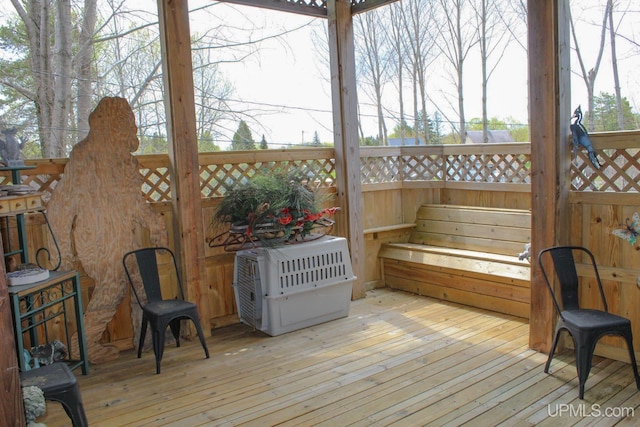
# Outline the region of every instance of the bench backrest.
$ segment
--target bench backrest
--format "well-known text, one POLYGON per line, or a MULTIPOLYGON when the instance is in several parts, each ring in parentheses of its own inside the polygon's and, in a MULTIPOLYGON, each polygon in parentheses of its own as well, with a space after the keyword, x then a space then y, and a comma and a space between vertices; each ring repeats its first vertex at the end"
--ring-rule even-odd
POLYGON ((471 250, 504 255, 515 255, 523 251, 525 244, 530 242, 531 230, 531 216, 530 211, 517 209, 506 209, 451 205, 439 205, 425 204, 420 207, 417 213, 416 226, 410 237, 409 242, 449 248, 471 250))

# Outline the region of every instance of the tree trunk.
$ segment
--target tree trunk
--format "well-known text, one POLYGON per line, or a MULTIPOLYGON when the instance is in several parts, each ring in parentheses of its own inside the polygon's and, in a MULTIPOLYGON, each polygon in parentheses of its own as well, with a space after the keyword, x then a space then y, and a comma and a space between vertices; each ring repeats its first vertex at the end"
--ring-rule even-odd
POLYGON ((487 15, 486 4, 487 0, 482 0, 481 11, 481 27, 480 42, 482 78, 482 143, 488 143, 488 124, 487 101, 487 89, 488 83, 487 62, 488 58, 487 45, 487 15))
POLYGON ((28 8, 26 11, 19 0, 12 0, 13 5, 20 16, 25 26, 29 42, 34 94, 33 101, 36 109, 40 142, 43 157, 49 157, 49 149, 51 126, 51 108, 53 97, 53 85, 50 61, 51 54, 50 50, 49 1, 42 2, 35 0, 30 0, 27 4, 28 8))
POLYGON ((405 125, 403 86, 403 66, 404 68, 401 30, 402 26, 402 10, 400 5, 396 3, 397 4, 390 5, 390 29, 391 33, 390 36, 392 47, 394 51, 397 63, 397 83, 398 91, 399 113, 400 133, 401 145, 405 145, 406 130, 405 125))
POLYGON ((456 25, 457 35, 456 39, 458 56, 456 65, 458 88, 458 98, 460 135, 460 143, 464 145, 466 134, 466 121, 464 109, 464 101, 463 68, 464 60, 462 40, 461 12, 461 7, 459 6, 456 11, 456 25))
POLYGON ((93 40, 96 22, 96 0, 85 0, 84 11, 81 30, 79 36, 79 49, 76 58, 76 75, 78 76, 76 113, 77 119, 77 142, 85 138, 89 130, 88 117, 92 107, 92 96, 93 92, 92 87, 93 75, 92 70, 93 48, 93 40))
POLYGON ((55 40, 53 60, 54 82, 54 88, 51 118, 51 140, 50 153, 51 157, 66 157, 66 137, 68 128, 71 97, 71 61, 72 57, 71 50, 71 7, 70 0, 58 0, 56 4, 54 24, 55 32, 55 40))
POLYGON ((582 75, 587 89, 588 97, 588 129, 594 129, 594 116, 593 112, 594 104, 594 92, 595 82, 604 50, 605 39, 606 35, 606 28, 610 4, 610 0, 608 1, 603 20, 601 34, 600 45, 598 55, 594 67, 587 71, 582 57, 574 24, 572 15, 570 15, 570 22, 571 32, 576 54, 581 70, 582 75))
POLYGON ((613 5, 612 0, 608 0, 607 6, 609 11, 608 17, 609 23, 609 28, 611 43, 611 48, 612 64, 614 80, 614 85, 617 113, 618 130, 625 130, 624 114, 622 104, 622 99, 617 62, 617 56, 615 40, 616 40, 616 33, 614 29, 613 14, 613 5))

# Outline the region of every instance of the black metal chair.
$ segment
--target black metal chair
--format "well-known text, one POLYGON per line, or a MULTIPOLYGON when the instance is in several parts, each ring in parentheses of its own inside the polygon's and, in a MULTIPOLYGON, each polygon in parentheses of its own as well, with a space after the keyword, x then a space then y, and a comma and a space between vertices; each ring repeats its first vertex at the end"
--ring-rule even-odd
POLYGON ((191 302, 185 301, 181 282, 174 253, 169 249, 162 247, 152 247, 130 251, 123 256, 123 263, 126 274, 137 301, 142 309, 143 314, 138 349, 138 358, 140 358, 146 334, 147 326, 151 327, 153 348, 156 362, 156 373, 160 374, 160 364, 163 356, 166 330, 169 325, 176 342, 176 346, 180 348, 180 324, 182 319, 189 319, 194 323, 202 346, 205 352, 206 358, 209 358, 209 353, 201 326, 196 305, 191 302), (163 298, 163 282, 161 278, 174 281, 175 294, 168 297, 163 298), (162 277, 158 268, 160 262, 174 271, 167 275, 163 272, 162 277), (143 295, 138 294, 143 288, 146 295, 146 303, 143 295))
POLYGON ((541 250, 538 255, 538 262, 552 297, 555 307, 559 314, 556 326, 551 350, 544 369, 545 374, 549 372, 549 368, 562 330, 567 330, 574 340, 576 364, 579 382, 579 398, 583 400, 585 384, 591 368, 593 355, 597 342, 604 335, 619 335, 625 339, 629 350, 630 359, 637 387, 640 391, 640 381, 633 346, 631 323, 629 319, 608 312, 608 307, 594 256, 588 249, 578 246, 558 246, 541 250), (603 310, 599 309, 581 308, 579 304, 579 281, 575 261, 574 254, 587 254, 597 282, 602 303, 603 310), (547 253, 551 256, 555 272, 559 281, 561 306, 551 283, 549 276, 544 268, 543 257, 547 253))
POLYGON ((56 401, 60 403, 72 422, 73 427, 86 427, 88 424, 77 380, 69 367, 63 361, 24 371, 20 373, 21 387, 32 386, 36 386, 42 390, 46 400, 56 401))

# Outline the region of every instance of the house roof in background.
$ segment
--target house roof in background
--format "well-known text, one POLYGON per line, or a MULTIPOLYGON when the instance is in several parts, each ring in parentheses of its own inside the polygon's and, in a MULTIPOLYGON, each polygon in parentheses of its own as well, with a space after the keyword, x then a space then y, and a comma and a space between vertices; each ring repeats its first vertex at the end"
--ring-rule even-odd
POLYGON ((406 145, 410 146, 419 145, 426 145, 424 140, 422 138, 418 138, 416 144, 416 138, 412 137, 405 137, 404 140, 404 144, 402 138, 387 138, 387 145, 390 146, 401 146, 406 145))
MULTIPOLYGON (((488 130, 488 143, 502 143, 515 142, 508 130, 488 130)), ((483 133, 480 129, 480 131, 467 131, 466 135, 465 144, 476 144, 483 143, 483 133)))

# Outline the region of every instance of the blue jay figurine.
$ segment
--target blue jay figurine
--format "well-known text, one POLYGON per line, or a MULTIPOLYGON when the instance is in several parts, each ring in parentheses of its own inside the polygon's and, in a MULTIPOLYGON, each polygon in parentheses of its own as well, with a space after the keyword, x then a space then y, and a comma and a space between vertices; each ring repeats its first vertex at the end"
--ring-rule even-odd
POLYGON ((574 158, 575 158, 579 146, 586 148, 590 161, 597 170, 601 167, 598 161, 597 156, 593 148, 587 129, 582 123, 583 115, 580 104, 575 110, 571 119, 576 119, 571 123, 570 128, 572 133, 573 151, 574 158))

